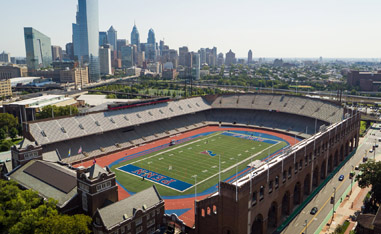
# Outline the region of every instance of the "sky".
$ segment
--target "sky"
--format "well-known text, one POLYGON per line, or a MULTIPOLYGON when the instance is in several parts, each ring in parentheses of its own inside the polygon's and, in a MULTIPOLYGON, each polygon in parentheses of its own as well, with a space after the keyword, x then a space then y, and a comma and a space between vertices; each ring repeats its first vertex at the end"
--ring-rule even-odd
MULTIPOLYGON (((107 31, 112 24, 118 32, 118 39, 130 39, 130 34, 135 20, 139 31, 141 42, 146 42, 149 28, 153 28, 155 32, 157 41, 162 40, 173 49, 177 49, 182 46, 187 46, 191 50, 196 51, 200 48, 204 48, 216 46, 219 52, 226 53, 230 49, 235 52, 237 57, 246 57, 249 49, 253 50, 253 57, 292 58, 317 58, 321 56, 325 58, 381 58, 381 0, 220 0, 110 0, 99 0, 99 31, 107 31)), ((77 0, 0 0, 0 9, 2 9, 2 18, 0 26, 0 51, 10 52, 12 56, 25 56, 25 48, 23 32, 23 27, 32 27, 50 37, 53 45, 63 46, 72 40, 72 24, 75 20, 77 0)))

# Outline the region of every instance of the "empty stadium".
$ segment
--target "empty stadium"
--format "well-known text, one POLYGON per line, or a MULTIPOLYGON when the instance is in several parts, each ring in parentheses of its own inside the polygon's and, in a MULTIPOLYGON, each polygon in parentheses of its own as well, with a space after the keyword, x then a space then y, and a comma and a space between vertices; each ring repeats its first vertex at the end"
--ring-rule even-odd
MULTIPOLYGON (((122 190, 130 194, 137 192, 140 188, 131 189, 125 180, 137 184, 142 181, 140 177, 123 178, 121 167, 128 164, 138 166, 146 171, 179 179, 179 172, 186 173, 181 180, 190 186, 185 190, 158 185, 158 189, 166 200, 166 210, 187 209, 184 213, 177 214, 190 227, 195 226, 196 233, 209 233, 213 229, 219 233, 265 233, 281 224, 282 217, 290 213, 319 183, 320 179, 324 178, 356 147, 358 139, 358 116, 348 112, 338 103, 299 96, 268 94, 232 94, 230 95, 198 97, 125 109, 31 122, 24 125, 25 135, 42 147, 44 153, 57 152, 63 161, 72 164, 79 164, 87 160, 90 164, 95 157, 98 163, 109 166, 115 171, 122 190), (181 163, 168 163, 160 167, 145 158, 161 158, 154 155, 170 149, 167 158, 190 147, 181 148, 183 144, 193 144, 201 149, 195 152, 204 152, 211 148, 209 156, 221 157, 224 151, 232 154, 238 152, 220 148, 229 143, 230 136, 219 137, 227 133, 244 135, 261 140, 254 142, 246 142, 239 146, 246 155, 238 160, 237 156, 224 155, 222 160, 236 160, 221 169, 228 169, 221 179, 220 190, 218 190, 218 162, 212 158, 214 168, 207 169, 194 173, 189 171, 193 167, 187 167, 190 161, 184 161, 188 171, 180 170, 181 163), (259 142, 272 136, 285 144, 268 151, 269 146, 259 142), (212 173, 204 179, 211 179, 207 184, 193 182, 193 175, 206 171, 212 173), (171 199, 187 199, 188 207, 176 207, 171 199), (268 163, 257 164, 254 168, 247 169, 247 165, 254 160, 261 160, 268 163), (197 205, 195 210, 191 199, 196 191, 195 183, 199 186, 197 190, 197 205), (144 153, 140 153, 156 147, 163 147, 144 153), (216 139, 207 141, 208 134, 216 139), (253 157, 259 152, 263 152, 261 157, 253 157), (223 141, 222 145, 212 145, 219 141, 223 141), (173 146, 168 146, 172 141, 177 143, 173 146), (275 217, 269 223, 267 217, 275 217), (231 213, 235 214, 239 219, 232 217, 231 213), (197 134, 205 134, 194 138, 197 134), (251 152, 252 147, 257 150, 251 152), (249 211, 246 204, 250 204, 249 211), (132 155, 136 157, 127 158, 132 155)), ((162 160, 167 160, 163 155, 162 160)))

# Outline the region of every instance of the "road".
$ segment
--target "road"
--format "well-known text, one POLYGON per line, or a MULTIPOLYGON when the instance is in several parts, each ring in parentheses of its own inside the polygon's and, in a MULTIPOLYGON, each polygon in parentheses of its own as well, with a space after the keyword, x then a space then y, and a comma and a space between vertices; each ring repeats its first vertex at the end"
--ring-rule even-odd
MULTIPOLYGON (((375 153, 369 153, 369 151, 378 139, 381 138, 381 131, 377 129, 370 129, 365 137, 360 140, 360 144, 355 154, 340 170, 315 197, 289 225, 283 230, 282 234, 289 234, 314 233, 325 220, 327 216, 332 216, 333 208, 333 204, 330 203, 331 196, 334 196, 334 188, 336 188, 335 199, 335 203, 337 203, 347 189, 350 189, 351 180, 349 178, 349 174, 352 170, 352 166, 355 166, 362 162, 362 159, 366 153, 369 158, 373 159, 375 153), (310 212, 313 207, 318 207, 318 211, 315 215, 311 215, 310 212), (343 181, 339 181, 338 178, 341 174, 345 176, 343 181)), ((380 149, 376 148, 376 152, 380 149)))

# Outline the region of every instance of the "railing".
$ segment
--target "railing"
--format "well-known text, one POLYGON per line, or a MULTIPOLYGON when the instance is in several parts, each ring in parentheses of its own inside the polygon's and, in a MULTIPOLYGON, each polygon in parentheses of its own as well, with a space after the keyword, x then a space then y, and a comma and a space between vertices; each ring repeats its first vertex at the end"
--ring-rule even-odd
POLYGON ((358 148, 354 148, 352 152, 344 159, 344 161, 339 164, 327 177, 307 198, 294 210, 292 214, 288 216, 288 218, 272 233, 274 234, 278 234, 282 232, 292 221, 305 207, 320 191, 333 177, 342 167, 355 153, 357 149, 358 148))

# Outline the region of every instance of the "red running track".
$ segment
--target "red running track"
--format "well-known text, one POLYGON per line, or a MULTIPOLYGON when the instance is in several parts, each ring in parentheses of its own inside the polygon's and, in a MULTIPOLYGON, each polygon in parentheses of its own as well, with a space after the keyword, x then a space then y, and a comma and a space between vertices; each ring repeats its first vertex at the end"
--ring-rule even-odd
MULTIPOLYGON (((194 130, 174 136, 155 141, 138 147, 128 149, 98 158, 96 159, 96 163, 101 166, 104 167, 121 158, 127 155, 138 153, 145 150, 150 149, 154 147, 169 143, 173 140, 178 140, 193 136, 199 134, 214 131, 225 131, 230 130, 256 132, 263 133, 279 137, 286 141, 291 145, 295 145, 298 141, 294 137, 287 135, 275 132, 265 130, 235 127, 227 128, 226 127, 222 128, 217 126, 208 126, 203 128, 194 130)), ((182 219, 190 228, 194 225, 194 198, 170 199, 165 199, 165 209, 168 210, 185 209, 190 208, 190 210, 183 214, 178 218, 182 219)), ((121 187, 119 186, 118 191, 119 201, 130 196, 130 194, 121 187)), ((93 163, 92 158, 90 160, 74 165, 77 167, 82 166, 86 167, 90 167, 93 163)), ((197 196, 197 200, 202 200, 209 195, 204 195, 202 196, 197 196)))

